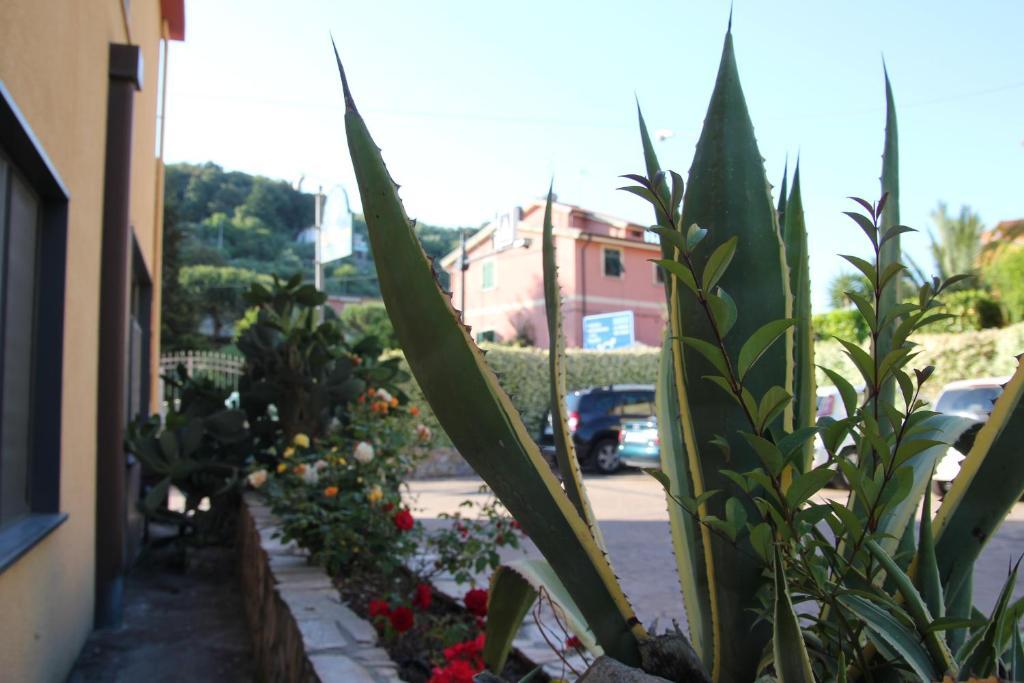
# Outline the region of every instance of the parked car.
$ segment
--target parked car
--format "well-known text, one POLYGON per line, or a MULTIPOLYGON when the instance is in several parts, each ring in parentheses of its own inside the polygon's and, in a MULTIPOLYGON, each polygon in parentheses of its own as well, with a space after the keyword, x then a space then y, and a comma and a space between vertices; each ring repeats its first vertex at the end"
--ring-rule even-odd
POLYGON ((619 441, 618 452, 621 463, 627 466, 642 468, 660 468, 660 441, 658 432, 657 419, 653 417, 643 418, 623 421, 619 433, 619 441))
MULTIPOLYGON (((647 418, 655 414, 654 399, 655 391, 653 385, 619 384, 573 391, 566 396, 568 424, 581 465, 590 467, 603 474, 609 474, 618 470, 621 465, 619 453, 619 434, 623 420, 631 418, 647 418)), ((554 442, 550 411, 543 423, 539 442, 543 454, 550 459, 554 459, 554 442)))
POLYGON ((978 432, 988 419, 996 399, 1002 394, 1004 385, 1009 381, 1010 377, 991 377, 956 381, 944 386, 935 403, 934 410, 940 413, 967 418, 972 423, 948 449, 937 465, 933 478, 935 486, 939 493, 946 493, 960 470, 960 465, 973 445, 978 432))
MULTIPOLYGON (((819 386, 817 390, 817 419, 828 418, 835 420, 840 420, 847 417, 846 408, 838 389, 833 386, 819 386)), ((829 455, 820 436, 816 435, 814 441, 813 466, 817 467, 828 461, 829 455)), ((840 456, 856 460, 855 446, 852 436, 848 435, 841 443, 837 451, 840 456)), ((832 487, 846 487, 846 481, 841 473, 838 473, 831 483, 832 487)), ((858 403, 862 398, 864 386, 856 387, 858 403)))

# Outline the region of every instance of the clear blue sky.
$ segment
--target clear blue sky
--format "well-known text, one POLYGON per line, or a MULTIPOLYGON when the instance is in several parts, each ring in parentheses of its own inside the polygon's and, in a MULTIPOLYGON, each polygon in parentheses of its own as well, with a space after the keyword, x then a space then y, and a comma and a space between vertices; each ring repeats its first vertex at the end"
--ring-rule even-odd
MULTIPOLYGON (((560 200, 648 224, 650 212, 639 199, 615 190, 620 174, 643 170, 633 94, 639 98, 651 129, 670 129, 676 135, 658 144, 662 164, 686 175, 718 65, 729 8, 728 2, 577 2, 381 1, 364 3, 317 0, 190 0, 187 4, 187 40, 170 48, 166 160, 216 163, 224 167, 294 181, 306 175, 304 189, 341 183, 357 194, 344 140, 343 103, 328 34, 334 33, 355 97, 397 183, 410 215, 433 225, 479 226, 500 210, 542 196, 552 175, 560 200)), ((936 202, 973 206, 987 225, 1024 216, 1024 56, 1020 50, 1024 3, 1010 0, 979 3, 865 1, 857 3, 736 0, 732 29, 742 81, 770 181, 779 182, 785 159, 800 155, 803 193, 810 237, 815 308, 824 311, 827 281, 845 266, 835 252, 863 252, 860 231, 840 213, 850 207, 847 195, 877 198, 884 124, 883 53, 893 83, 899 118, 903 223, 927 231, 936 202)), ((904 241, 917 262, 930 269, 926 237, 914 234, 904 241)))

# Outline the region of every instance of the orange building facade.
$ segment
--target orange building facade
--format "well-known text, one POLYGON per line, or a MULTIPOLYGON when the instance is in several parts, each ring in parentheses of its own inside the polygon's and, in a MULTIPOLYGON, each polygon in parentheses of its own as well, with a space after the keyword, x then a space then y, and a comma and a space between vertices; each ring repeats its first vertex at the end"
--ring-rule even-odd
MULTIPOLYGON (((552 206, 552 223, 562 300, 563 324, 567 347, 584 347, 583 319, 587 316, 632 310, 636 344, 660 346, 667 319, 662 274, 650 260, 660 258, 659 244, 645 241, 645 227, 575 206, 557 202, 552 206)), ((464 312, 464 321, 477 341, 519 342, 544 347, 549 344, 545 313, 541 243, 545 202, 539 200, 510 212, 488 225, 466 240, 465 249, 468 266, 464 271, 461 247, 446 255, 440 263, 450 276, 453 305, 464 312)))

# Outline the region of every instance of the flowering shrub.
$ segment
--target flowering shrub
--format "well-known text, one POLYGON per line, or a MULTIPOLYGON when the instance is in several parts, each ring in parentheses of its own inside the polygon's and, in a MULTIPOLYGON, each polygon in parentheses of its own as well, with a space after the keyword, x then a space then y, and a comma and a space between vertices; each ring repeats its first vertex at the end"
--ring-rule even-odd
POLYGON ((281 521, 283 539, 296 541, 333 574, 368 566, 389 575, 416 552, 415 521, 410 511, 402 506, 400 486, 422 453, 421 442, 410 413, 386 389, 370 388, 359 396, 350 409, 350 424, 325 437, 311 440, 306 434, 297 434, 281 449, 272 473, 262 468, 250 473, 251 484, 263 487, 268 496, 272 509, 281 521))
POLYGON ((484 667, 483 657, 484 635, 480 634, 476 638, 458 643, 445 649, 443 653, 447 664, 443 667, 434 667, 429 683, 472 683, 474 675, 483 671, 484 667))

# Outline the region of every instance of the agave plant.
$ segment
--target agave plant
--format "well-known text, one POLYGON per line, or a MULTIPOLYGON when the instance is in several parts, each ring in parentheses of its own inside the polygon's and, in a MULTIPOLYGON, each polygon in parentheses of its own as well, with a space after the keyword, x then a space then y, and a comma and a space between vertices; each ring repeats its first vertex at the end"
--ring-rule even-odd
POLYGON ((1009 601, 1013 573, 991 618, 978 620, 972 610, 970 571, 982 547, 1024 489, 1024 462, 1012 453, 1024 427, 1021 403, 1024 373, 1018 369, 934 520, 930 517, 929 483, 933 466, 964 425, 928 410, 918 396, 932 369, 913 369, 913 332, 943 316, 938 298, 957 278, 922 285, 915 303, 900 303, 900 226, 896 121, 892 93, 886 76, 887 117, 881 197, 876 204, 858 199, 859 211, 848 214, 870 242, 871 258, 845 257, 872 282, 872 295, 853 298, 870 329, 870 349, 843 342, 867 387, 862 405, 848 380, 827 369, 846 403, 849 418, 816 425, 807 251, 798 169, 775 209, 740 85, 730 30, 726 36, 716 84, 685 189, 681 175, 661 170, 641 115, 640 126, 646 169, 625 189, 651 203, 661 245, 669 318, 659 371, 657 396, 662 468, 654 474, 666 489, 672 542, 689 625, 689 636, 649 634, 632 611, 606 555, 564 424, 564 377, 558 296, 549 211, 545 218, 544 259, 556 449, 564 484, 556 479, 432 273, 378 150, 357 109, 338 59, 346 105, 346 132, 385 302, 415 378, 456 447, 519 521, 546 559, 501 568, 493 579, 485 661, 499 671, 519 623, 543 588, 590 649, 673 680, 751 681, 761 675, 789 681, 901 678, 915 680, 1010 671, 1024 676, 1017 623, 1022 607, 1009 601), (840 467, 853 489, 847 504, 817 501, 814 496, 834 475, 840 467), (819 434, 831 457, 827 464, 812 469, 810 455, 814 436, 819 434), (856 460, 836 453, 848 433, 855 437, 856 460), (926 503, 920 534, 914 532, 914 515, 923 497, 926 503))

